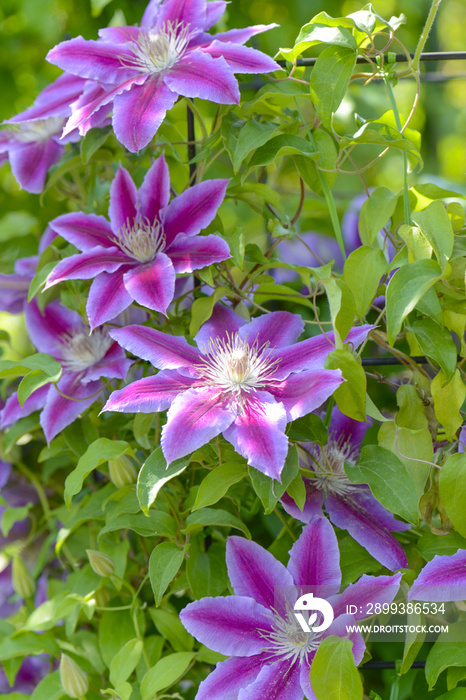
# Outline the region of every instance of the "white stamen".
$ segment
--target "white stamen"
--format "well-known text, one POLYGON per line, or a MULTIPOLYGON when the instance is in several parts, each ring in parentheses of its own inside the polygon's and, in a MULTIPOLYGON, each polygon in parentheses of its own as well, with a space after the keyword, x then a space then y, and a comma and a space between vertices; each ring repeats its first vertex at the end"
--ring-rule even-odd
POLYGON ((145 74, 159 74, 173 67, 178 60, 182 57, 188 45, 190 37, 189 25, 179 22, 173 23, 169 21, 160 27, 156 27, 146 32, 141 32, 137 40, 129 42, 134 56, 121 56, 120 61, 123 67, 136 69, 145 74))
POLYGON ((159 221, 152 224, 147 220, 137 220, 132 225, 127 220, 127 224, 119 230, 119 236, 114 238, 114 242, 125 254, 142 263, 148 262, 154 260, 158 253, 163 251, 166 241, 163 226, 159 221))
POLYGON ((290 660, 290 665, 299 662, 308 661, 308 656, 312 652, 319 646, 322 637, 322 633, 307 633, 303 631, 298 622, 293 611, 290 603, 286 600, 286 612, 284 617, 275 610, 274 611, 273 621, 274 627, 273 631, 259 630, 259 634, 266 641, 262 652, 269 653, 271 662, 278 660, 277 657, 281 660, 290 660))
POLYGON ((240 398, 243 393, 249 393, 254 390, 266 388, 274 383, 273 375, 280 360, 271 357, 268 342, 259 347, 255 341, 250 347, 247 340, 240 337, 239 332, 231 336, 227 334, 227 340, 214 339, 210 341, 207 352, 202 361, 199 371, 202 383, 212 386, 218 387, 224 391, 232 393, 236 398, 240 398))
POLYGON ((59 117, 52 117, 45 119, 40 119, 22 123, 5 125, 5 130, 9 132, 14 136, 15 140, 23 143, 42 142, 47 140, 62 133, 66 119, 59 117))
POLYGON ((340 496, 344 496, 359 490, 359 486, 352 483, 345 474, 344 467, 345 461, 355 462, 359 455, 359 448, 354 446, 350 439, 344 440, 341 437, 337 439, 330 439, 325 446, 319 448, 317 447, 312 450, 312 460, 306 455, 307 466, 316 473, 312 478, 313 485, 318 489, 333 493, 340 496))
POLYGON ((113 342, 106 331, 98 327, 90 336, 82 332, 62 337, 62 343, 60 346, 60 351, 63 358, 61 363, 63 368, 68 372, 75 372, 82 371, 97 363, 103 358, 113 342))

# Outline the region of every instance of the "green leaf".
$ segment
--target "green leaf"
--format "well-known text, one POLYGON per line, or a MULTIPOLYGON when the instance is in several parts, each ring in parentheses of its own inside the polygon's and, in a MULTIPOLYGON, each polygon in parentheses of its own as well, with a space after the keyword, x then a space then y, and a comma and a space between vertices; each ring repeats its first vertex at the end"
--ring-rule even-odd
POLYGON ((261 305, 269 301, 277 300, 312 308, 312 305, 308 299, 295 292, 289 287, 285 285, 281 285, 274 283, 265 283, 259 285, 256 290, 254 296, 254 300, 261 305))
POLYGON ((399 409, 396 418, 396 424, 401 427, 405 427, 414 430, 421 430, 428 427, 428 423, 423 402, 416 388, 411 385, 402 385, 397 392, 396 398, 399 409))
POLYGON ((177 529, 175 520, 165 512, 152 510, 147 517, 144 513, 133 514, 129 513, 122 514, 111 518, 108 522, 100 531, 99 538, 106 533, 124 529, 130 529, 144 537, 163 535, 174 537, 177 529))
POLYGON ((432 247, 442 270, 444 269, 447 262, 450 258, 452 254, 454 241, 454 234, 452 225, 444 205, 438 201, 433 201, 424 211, 413 212, 412 218, 417 224, 432 247))
MULTIPOLYGON (((59 672, 58 670, 50 673, 39 682, 30 696, 27 696, 32 700, 58 700, 66 695, 62 686, 60 678, 59 672)), ((13 699, 11 695, 6 696, 8 697, 13 699)))
POLYGON ((66 504, 69 510, 71 508, 72 498, 81 491, 84 479, 96 468, 105 461, 110 460, 114 460, 125 454, 134 455, 133 450, 127 442, 105 438, 99 438, 90 445, 79 460, 77 466, 68 476, 65 481, 65 490, 64 495, 66 504))
POLYGON ((332 45, 342 46, 354 50, 357 48, 356 40, 348 30, 342 26, 338 26, 334 27, 312 21, 302 27, 298 36, 292 49, 279 48, 279 51, 285 60, 292 62, 307 49, 320 43, 326 43, 332 45))
POLYGON ((388 449, 399 458, 404 465, 411 476, 416 488, 417 497, 420 498, 424 491, 425 484, 430 472, 431 466, 424 462, 432 462, 433 458, 433 450, 432 439, 430 431, 426 428, 419 430, 411 430, 407 428, 397 426, 393 421, 386 421, 381 427, 378 434, 378 439, 379 445, 388 449))
POLYGON ((449 441, 453 440, 457 430, 461 427, 463 420, 460 410, 466 398, 466 388, 461 376, 460 371, 457 369, 450 381, 447 381, 447 377, 441 369, 431 383, 431 391, 434 403, 435 416, 445 430, 446 436, 449 441))
POLYGON ((235 173, 237 173, 243 160, 254 150, 265 144, 273 135, 280 126, 269 122, 259 122, 253 118, 242 127, 238 135, 234 152, 233 161, 233 168, 235 173))
POLYGON ((425 675, 430 691, 436 683, 438 677, 442 671, 449 667, 456 666, 466 666, 466 622, 461 621, 456 623, 449 623, 449 632, 442 632, 437 640, 434 644, 426 660, 425 675))
POLYGON ((361 422, 366 421, 366 376, 364 370, 354 357, 350 351, 344 350, 334 350, 328 354, 325 363, 325 369, 340 369, 343 377, 346 381, 337 388, 333 395, 338 406, 341 411, 352 418, 361 422))
POLYGON ((230 487, 244 478, 247 474, 245 467, 242 463, 236 462, 227 462, 220 465, 210 472, 203 480, 200 485, 192 511, 195 511, 201 508, 215 504, 225 495, 230 487))
POLYGON ((142 700, 152 700, 154 694, 166 688, 171 685, 184 674, 194 657, 194 652, 178 652, 164 657, 158 661, 156 665, 147 671, 141 682, 141 692, 142 700))
POLYGON ((137 488, 137 496, 141 509, 147 517, 149 514, 149 509, 155 500, 160 490, 166 482, 182 473, 186 468, 190 461, 191 455, 187 456, 175 461, 167 468, 167 462, 159 445, 150 455, 143 465, 138 475, 137 488))
MULTIPOLYGON (((94 128, 87 132, 80 144, 80 151, 82 160, 84 164, 87 164, 93 155, 106 141, 110 134, 110 129, 94 128)), ((99 2, 107 4, 113 0, 96 0, 99 2)), ((95 2, 95 0, 91 0, 91 4, 95 2)))
POLYGON ((322 446, 327 442, 328 436, 328 431, 320 417, 313 413, 311 413, 292 422, 288 426, 287 434, 290 440, 300 442, 315 442, 322 446))
POLYGON ((38 219, 28 212, 24 211, 16 211, 8 213, 0 219, 0 242, 4 243, 10 239, 25 236, 31 233, 38 232, 38 219))
POLYGON ((58 646, 55 640, 55 635, 46 633, 22 632, 18 636, 2 639, 0 643, 0 661, 4 661, 12 658, 27 656, 35 656, 46 653, 56 657, 59 651, 58 646))
POLYGON ((27 503, 26 505, 19 507, 6 507, 3 512, 1 519, 1 530, 4 537, 7 537, 11 529, 16 522, 19 522, 27 518, 29 510, 34 505, 31 503, 27 503))
MULTIPOLYGON (((448 692, 441 695, 437 697, 437 700, 466 700, 466 688, 462 687, 459 687, 452 689, 448 692)), ((466 669, 453 669, 457 671, 456 678, 458 678, 458 682, 466 677, 466 669)), ((448 677, 448 671, 447 674, 448 677)))
POLYGON ((56 265, 58 260, 52 260, 39 269, 31 281, 28 292, 28 302, 32 301, 32 300, 37 294, 39 290, 45 283, 47 278, 56 265))
POLYGON ((98 17, 106 6, 112 2, 112 0, 90 0, 91 4, 91 13, 92 17, 98 17))
POLYGON ((133 431, 134 437, 138 444, 145 449, 150 449, 152 445, 152 441, 149 436, 154 420, 155 414, 151 413, 136 413, 133 423, 133 431))
POLYGON ((412 331, 420 348, 422 353, 439 365, 444 372, 446 380, 450 381, 456 369, 457 359, 457 350, 452 338, 451 334, 447 329, 439 327, 433 320, 427 319, 416 319, 406 325, 407 330, 412 331))
POLYGON ((416 494, 416 488, 412 478, 405 466, 395 455, 385 448, 372 445, 368 445, 362 448, 360 458, 355 466, 345 461, 345 471, 348 477, 353 483, 369 485, 376 499, 392 513, 399 515, 410 522, 417 524, 419 520, 418 509, 418 498, 416 494))
POLYGON ((190 588, 194 599, 200 599, 206 596, 219 596, 224 592, 228 585, 228 578, 225 560, 225 546, 217 542, 212 543, 206 550, 202 549, 198 540, 194 538, 191 542, 189 550, 189 557, 186 564, 186 573, 190 588))
POLYGON ((167 610, 150 608, 149 613, 160 635, 169 642, 176 651, 190 651, 193 647, 194 639, 186 630, 181 622, 177 613, 167 610))
MULTIPOLYGON (((447 671, 447 686, 450 691, 456 688, 457 684, 461 681, 466 679, 466 667, 450 667, 447 671)), ((466 700, 466 688, 462 687, 456 690, 461 691, 462 695, 456 695, 457 700, 466 700)), ((443 700, 447 700, 447 696, 443 696, 443 700)), ((449 697, 454 700, 455 695, 449 697)))
POLYGON ((318 648, 311 667, 311 685, 317 700, 363 700, 363 687, 354 660, 352 650, 353 643, 348 639, 335 636, 330 636, 323 640, 318 648))
POLYGON ((359 319, 363 319, 376 295, 382 276, 386 273, 388 266, 387 262, 381 250, 371 248, 367 246, 362 246, 353 251, 348 257, 344 266, 344 280, 348 286, 354 299, 356 312, 359 319))
POLYGON ((322 122, 327 128, 331 129, 334 114, 343 100, 356 63, 356 49, 332 44, 321 51, 311 72, 310 85, 310 92, 316 112, 322 122))
POLYGON ((126 610, 121 611, 103 611, 98 627, 99 647, 102 658, 106 665, 110 668, 112 662, 119 651, 126 643, 134 638, 135 631, 131 614, 126 610))
POLYGON ((194 301, 191 308, 191 319, 189 332, 192 337, 196 335, 202 325, 209 320, 212 314, 214 305, 223 297, 233 297, 234 293, 229 289, 225 287, 218 287, 211 296, 201 297, 194 301))
POLYGON ((176 544, 169 542, 162 542, 153 549, 149 561, 149 576, 157 607, 161 603, 164 594, 168 586, 177 573, 184 559, 184 551, 179 548, 176 544))
POLYGON ((403 266, 394 274, 388 285, 386 296, 388 342, 393 345, 400 330, 404 319, 410 313, 427 290, 441 278, 441 271, 437 263, 432 260, 419 260, 403 266))
POLYGON ((374 240, 378 232, 385 226, 394 213, 399 196, 386 187, 378 187, 372 192, 367 200, 365 200, 361 208, 359 220, 359 232, 362 242, 370 245, 374 240))
POLYGON ((62 368, 58 362, 48 355, 44 353, 39 353, 24 358, 19 361, 14 361, 0 360, 0 378, 7 378, 12 379, 20 376, 24 377, 18 388, 18 400, 21 406, 23 406, 28 397, 37 389, 50 382, 54 383, 58 382, 62 372, 62 368))
POLYGON ((277 158, 286 155, 292 155, 297 154, 318 160, 319 154, 310 143, 307 139, 290 134, 281 134, 274 137, 255 151, 248 165, 249 168, 268 165, 276 161, 277 158))
POLYGON ((457 453, 448 458, 440 471, 439 484, 439 491, 446 512, 457 532, 464 537, 466 536, 466 512, 465 508, 466 488, 466 453, 457 453))
POLYGON ((355 308, 355 303, 352 295, 346 283, 339 279, 331 278, 320 280, 325 289, 329 304, 332 322, 335 334, 335 341, 337 349, 341 349, 345 339, 352 327, 354 322, 355 308))
POLYGON ((115 688, 127 680, 138 664, 142 656, 143 648, 143 642, 136 638, 126 642, 116 654, 112 660, 110 666, 110 681, 115 688))
POLYGON ((283 495, 287 489, 288 485, 293 481, 298 474, 299 468, 299 460, 296 446, 290 446, 281 475, 281 481, 276 480, 267 476, 260 471, 249 466, 248 469, 252 484, 255 491, 264 506, 265 514, 270 514, 275 507, 278 501, 283 495))
POLYGON ((466 549, 466 539, 456 532, 452 531, 445 535, 439 536, 427 530, 418 541, 416 547, 422 557, 428 561, 431 561, 435 555, 453 555, 460 549, 466 549))
POLYGON ((203 508, 189 515, 186 520, 186 532, 190 532, 200 527, 210 526, 215 527, 217 526, 235 528, 241 531, 251 540, 251 536, 249 531, 244 523, 227 511, 221 509, 203 508))
POLYGON ((338 542, 340 553, 340 563, 342 574, 342 588, 359 579, 364 574, 373 573, 377 571, 381 568, 381 564, 374 559, 363 547, 350 536, 346 536, 338 542))
POLYGON ((319 153, 318 164, 324 169, 318 171, 314 161, 304 156, 295 156, 295 163, 301 177, 311 190, 321 197, 325 196, 322 188, 321 177, 325 177, 332 188, 336 178, 336 161, 338 153, 333 139, 327 132, 320 128, 316 128, 312 132, 313 139, 319 153), (333 170, 335 172, 325 172, 333 170))
POLYGON ((387 148, 395 148, 403 151, 417 159, 422 165, 422 159, 420 154, 415 145, 393 127, 379 121, 368 121, 352 136, 342 138, 340 144, 341 148, 346 148, 349 146, 360 144, 369 144, 378 145, 387 148))

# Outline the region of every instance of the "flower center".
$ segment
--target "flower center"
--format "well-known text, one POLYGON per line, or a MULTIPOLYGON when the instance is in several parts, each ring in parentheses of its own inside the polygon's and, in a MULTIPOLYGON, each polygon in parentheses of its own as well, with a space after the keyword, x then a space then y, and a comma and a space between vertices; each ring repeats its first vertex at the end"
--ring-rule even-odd
POLYGON ((56 117, 51 117, 46 119, 40 119, 18 124, 10 124, 6 126, 6 131, 10 132, 18 142, 27 143, 47 141, 52 137, 61 134, 66 121, 66 118, 56 117))
POLYGON ((322 633, 307 633, 302 630, 288 601, 286 604, 287 611, 284 617, 275 611, 273 616, 274 628, 272 632, 268 631, 259 631, 260 635, 265 639, 265 645, 263 651, 270 654, 270 658, 274 661, 279 657, 283 660, 289 659, 291 664, 299 660, 300 663, 308 659, 308 655, 318 647, 321 641, 322 633))
POLYGON ((273 375, 280 361, 270 356, 268 342, 259 347, 255 341, 250 347, 246 339, 242 339, 237 331, 233 336, 227 335, 226 340, 214 339, 209 342, 208 349, 198 368, 202 382, 208 385, 218 387, 226 392, 230 392, 238 398, 244 393, 264 388, 273 383, 273 375))
POLYGON ((173 67, 184 53, 188 45, 190 37, 189 25, 179 22, 173 23, 169 21, 160 27, 156 27, 148 31, 142 31, 136 42, 131 42, 132 57, 125 56, 120 58, 121 64, 125 67, 133 68, 144 74, 159 74, 173 67))
POLYGON ((349 439, 345 441, 342 438, 329 440, 325 446, 321 448, 315 448, 312 455, 313 461, 307 455, 308 465, 316 474, 312 479, 314 485, 317 489, 322 490, 342 496, 348 495, 353 492, 358 491, 359 487, 351 482, 346 475, 344 469, 344 465, 345 461, 355 462, 359 455, 359 448, 355 447, 349 439))
POLYGON ((147 220, 135 221, 131 226, 128 220, 127 225, 119 229, 119 237, 114 239, 115 244, 128 256, 142 263, 149 262, 155 259, 158 253, 164 249, 166 241, 163 226, 160 222, 151 223, 147 220))
POLYGON ((62 338, 61 353, 63 359, 61 363, 64 370, 68 372, 75 372, 82 371, 97 363, 103 358, 110 347, 113 341, 103 329, 97 328, 91 336, 81 332, 62 338))

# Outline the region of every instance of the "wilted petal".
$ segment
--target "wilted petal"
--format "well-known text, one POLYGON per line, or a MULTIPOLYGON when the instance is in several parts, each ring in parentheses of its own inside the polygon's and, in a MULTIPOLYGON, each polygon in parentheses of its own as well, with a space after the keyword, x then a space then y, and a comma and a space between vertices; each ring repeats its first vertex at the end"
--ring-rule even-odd
POLYGON ((170 194, 170 180, 168 167, 165 160, 163 152, 155 161, 146 174, 138 193, 138 198, 140 206, 140 216, 144 219, 148 220, 151 224, 158 220, 158 215, 160 210, 168 205, 170 194))
POLYGON ((234 421, 237 412, 236 407, 222 400, 221 391, 209 387, 189 389, 174 400, 167 414, 167 422, 163 428, 161 438, 162 449, 168 463, 184 456, 199 448, 224 431, 234 421))
POLYGON ((204 99, 219 104, 238 104, 240 100, 240 94, 237 81, 231 69, 223 58, 213 58, 204 52, 197 49, 188 53, 175 64, 164 76, 164 83, 174 92, 187 97, 204 99))
POLYGON ((206 0, 164 0, 159 10, 157 17, 157 23, 159 27, 166 23, 171 22, 174 26, 178 23, 190 24, 190 30, 203 29, 206 24, 206 0))
POLYGON ((175 271, 169 257, 163 253, 159 253, 153 261, 135 267, 124 274, 124 282, 126 289, 133 299, 143 306, 165 314, 168 306, 172 300, 174 295, 175 271))
POLYGON ((153 376, 147 377, 132 383, 120 390, 113 392, 103 410, 116 411, 128 413, 153 413, 167 410, 178 395, 191 387, 194 379, 181 375, 175 370, 164 370, 153 376))
POLYGON ((245 339, 247 338, 248 344, 251 345, 255 342, 259 348, 268 342, 272 348, 286 347, 296 342, 304 329, 304 323, 299 315, 284 311, 276 311, 271 313, 262 315, 243 325, 240 331, 240 336, 245 339))
POLYGON ((118 233, 121 229, 132 228, 137 212, 137 189, 132 179, 127 170, 120 165, 111 185, 110 192, 109 217, 111 222, 113 231, 118 233))
POLYGON ((338 527, 344 529, 378 561, 392 571, 402 568, 409 568, 405 553, 401 545, 391 533, 390 530, 406 529, 410 527, 398 521, 379 504, 370 492, 349 492, 348 497, 344 498, 331 493, 327 496, 325 504, 330 519, 338 527), (384 515, 389 517, 391 521, 391 527, 387 528, 379 516, 380 510, 385 510, 384 515))
POLYGON ((56 357, 60 357, 61 351, 62 336, 71 336, 77 331, 82 331, 83 325, 80 316, 75 312, 70 310, 63 306, 57 301, 48 304, 42 312, 40 310, 35 299, 26 305, 25 311, 26 327, 31 341, 38 351, 46 353, 56 357))
POLYGON ((131 51, 122 44, 99 41, 85 40, 80 36, 70 40, 62 42, 49 51, 46 57, 47 61, 58 66, 64 70, 84 78, 88 78, 106 84, 120 83, 136 74, 134 69, 125 68, 121 60, 123 58, 132 56, 131 51))
MULTIPOLYGON (((324 365, 328 353, 335 349, 334 342, 334 336, 333 331, 323 335, 319 335, 303 341, 282 350, 271 351, 281 360, 275 375, 276 378, 286 378, 290 372, 299 372, 305 369, 322 369, 324 365)), ((354 347, 358 347, 366 338, 368 334, 375 326, 371 325, 363 325, 352 329, 346 338, 344 343, 351 343, 354 347)))
POLYGON ((214 58, 223 57, 233 72, 242 74, 272 72, 277 70, 281 70, 280 66, 271 58, 262 52, 252 48, 229 42, 214 40, 203 50, 214 58))
POLYGON ((280 500, 283 507, 286 512, 293 517, 298 520, 305 523, 309 523, 313 517, 322 515, 322 508, 324 500, 323 493, 321 490, 316 489, 311 480, 303 478, 306 491, 306 498, 303 510, 300 510, 294 500, 286 492, 280 500))
MULTIPOLYGON (((295 584, 299 586, 322 586, 324 591, 324 597, 338 592, 341 584, 341 574, 339 562, 340 557, 337 539, 333 527, 325 517, 315 516, 309 524, 305 526, 299 538, 294 544, 290 552, 290 559, 287 567, 293 577, 295 584)), ((316 590, 314 595, 319 595, 316 590)))
POLYGON ((466 550, 461 549, 452 555, 435 555, 433 559, 427 563, 415 580, 408 595, 409 600, 431 601, 435 602, 458 601, 466 601, 466 550))
POLYGON ((177 274, 190 272, 227 259, 230 257, 230 251, 226 242, 218 236, 214 235, 190 237, 182 233, 180 233, 166 251, 167 256, 171 259, 172 263, 177 274))
MULTIPOLYGON (((276 399, 282 402, 287 412, 289 420, 295 420, 317 409, 342 383, 343 379, 339 370, 311 370, 293 374, 270 390, 276 399)), ((281 369, 280 363, 277 370, 281 369)))
POLYGON ((45 182, 47 174, 52 165, 59 161, 65 150, 63 146, 52 139, 47 141, 26 143, 17 145, 9 151, 9 159, 12 171, 15 178, 23 189, 31 193, 38 194, 42 192, 45 182))
POLYGON ((57 236, 59 235, 85 253, 96 246, 111 247, 113 234, 112 229, 109 223, 103 216, 91 214, 85 214, 81 212, 77 212, 59 216, 50 222, 50 226, 57 236))
POLYGON ((93 280, 89 293, 86 308, 91 330, 104 323, 113 319, 119 314, 123 312, 132 302, 132 298, 127 291, 124 283, 123 274, 129 269, 125 266, 112 273, 102 272, 93 280))
POLYGON ((226 596, 228 597, 207 597, 189 604, 180 612, 180 619, 185 627, 196 639, 209 648, 226 655, 233 655, 249 657, 259 653, 263 650, 264 640, 260 633, 261 630, 268 631, 272 630, 271 618, 266 608, 250 598, 244 597, 226 596))
POLYGON ((177 93, 170 90, 163 81, 156 78, 152 78, 139 85, 133 84, 130 90, 115 97, 113 111, 113 129, 118 140, 130 151, 134 153, 147 146, 157 131, 167 112, 175 103, 178 97, 177 93))
POLYGON ((354 605, 358 608, 353 617, 358 620, 363 619, 367 616, 366 612, 368 603, 384 605, 392 602, 398 592, 401 579, 401 572, 392 576, 380 576, 376 577, 372 576, 364 575, 355 583, 349 585, 341 594, 337 596, 331 601, 334 611, 335 619, 344 614, 346 610, 346 605, 354 605))
POLYGON ((259 654, 249 657, 232 657, 224 661, 217 664, 215 669, 200 685, 196 696, 196 700, 237 700, 239 691, 247 686, 254 681, 263 665, 268 657, 266 654, 259 654))
POLYGON ((103 386, 101 380, 83 384, 79 380, 79 375, 74 373, 62 376, 57 385, 63 396, 56 391, 54 385, 50 389, 46 403, 40 417, 40 422, 48 443, 60 432, 69 425, 82 413, 97 400, 96 392, 103 386), (73 398, 64 398, 66 396, 73 398))
POLYGON ((124 348, 136 356, 149 361, 156 367, 160 369, 177 369, 183 367, 191 367, 199 362, 200 354, 198 350, 188 344, 184 337, 167 334, 154 329, 136 325, 133 325, 110 331, 110 336, 114 339, 124 348))
POLYGON ((45 288, 47 288, 62 281, 73 279, 91 279, 103 272, 114 272, 124 263, 128 263, 128 257, 119 249, 115 247, 107 247, 97 246, 86 252, 70 256, 60 261, 48 276, 45 288))
POLYGON ((246 688, 241 690, 238 696, 238 700, 303 700, 303 693, 300 682, 300 667, 299 663, 295 663, 291 664, 289 659, 285 659, 276 662, 272 664, 263 666, 255 681, 246 688))
POLYGON ((253 395, 245 401, 241 411, 235 421, 228 430, 224 431, 224 436, 234 447, 237 452, 247 459, 249 464, 265 474, 279 480, 285 461, 288 450, 288 439, 284 432, 286 425, 286 413, 282 404, 276 402, 269 392, 261 391, 255 391, 253 395))
POLYGON ((47 384, 33 392, 22 407, 19 403, 16 392, 11 396, 7 400, 4 407, 0 412, 1 418, 0 425, 3 430, 16 424, 22 418, 28 416, 32 413, 43 408, 45 402, 51 385, 47 384))
POLYGON ((164 227, 167 243, 167 247, 171 244, 179 233, 183 233, 189 236, 194 236, 209 225, 214 219, 218 209, 224 198, 228 180, 222 179, 205 180, 189 188, 173 199, 167 207, 163 215, 164 227))
POLYGON ((269 609, 276 609, 275 586, 293 586, 293 578, 284 565, 275 559, 272 554, 256 543, 241 537, 231 536, 227 539, 226 554, 226 562, 230 581, 236 596, 247 596, 269 609))

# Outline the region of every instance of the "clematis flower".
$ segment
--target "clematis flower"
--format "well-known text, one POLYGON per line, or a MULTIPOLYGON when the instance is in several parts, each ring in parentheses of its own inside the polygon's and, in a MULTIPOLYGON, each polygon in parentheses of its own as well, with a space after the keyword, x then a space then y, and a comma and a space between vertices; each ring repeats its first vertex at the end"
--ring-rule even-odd
POLYGON ((34 391, 22 407, 19 403, 16 392, 7 400, 1 414, 1 428, 8 428, 21 418, 29 415, 35 411, 41 410, 40 422, 48 442, 97 400, 97 393, 104 387, 101 377, 124 379, 132 362, 126 359, 121 349, 109 336, 106 328, 97 329, 91 336, 78 314, 64 307, 58 302, 53 302, 46 307, 42 315, 34 299, 26 308, 25 313, 27 330, 31 341, 38 351, 49 354, 61 364, 64 373, 57 383, 58 393, 54 385, 46 385, 34 391))
POLYGON ((213 235, 196 237, 201 230, 210 224, 223 200, 228 180, 209 180, 196 184, 169 202, 170 186, 168 167, 162 154, 152 165, 138 191, 128 172, 120 166, 111 187, 109 212, 110 224, 104 217, 91 214, 72 213, 59 216, 50 223, 51 229, 84 252, 66 258, 57 265, 48 277, 46 288, 63 280, 95 278, 88 297, 87 312, 92 329, 118 315, 135 300, 143 306, 164 313, 173 298, 176 273, 186 273, 227 259, 230 255, 228 246, 220 237, 213 235))
POLYGON ((226 2, 199 0, 150 0, 142 19, 141 27, 109 27, 99 31, 100 40, 87 41, 80 37, 60 43, 48 53, 46 60, 69 72, 94 81, 94 90, 74 103, 72 115, 65 129, 65 134, 79 126, 82 135, 87 132, 91 116, 104 105, 113 105, 113 126, 116 138, 132 152, 136 152, 148 144, 179 95, 191 98, 196 97, 220 104, 239 103, 240 95, 235 73, 257 73, 274 71, 280 68, 268 55, 242 45, 254 35, 272 28, 277 25, 263 25, 212 35, 206 33, 220 18, 226 7, 226 2))
POLYGON ((450 556, 446 555, 435 555, 431 561, 427 563, 413 583, 408 595, 408 600, 441 602, 466 600, 466 550, 460 548, 456 553, 450 556))
MULTIPOLYGON (((249 324, 231 309, 217 304, 210 320, 203 325, 196 337, 197 348, 191 347, 183 337, 176 337, 142 326, 129 326, 110 333, 123 347, 162 370, 155 376, 144 378, 112 394, 104 410, 128 412, 154 412, 169 409, 161 438, 162 451, 169 463, 197 449, 221 433, 250 464, 269 476, 279 479, 288 450, 288 439, 284 432, 286 423, 307 414, 322 404, 343 381, 339 370, 324 370, 325 358, 333 347, 323 335, 296 343, 305 326, 300 316, 284 311, 273 312, 254 319, 249 324)), ((373 326, 367 325, 352 329, 346 341, 359 346, 373 326)))
POLYGON ((303 478, 306 490, 306 500, 302 511, 287 493, 281 500, 284 509, 295 518, 303 522, 309 522, 314 515, 321 514, 324 503, 330 520, 338 527, 344 529, 376 559, 392 571, 409 566, 402 546, 390 532, 407 530, 411 526, 398 520, 375 499, 368 486, 352 484, 346 475, 344 468, 345 461, 356 462, 359 456, 361 443, 369 425, 347 417, 335 407, 332 412, 327 443, 322 447, 308 443, 299 448, 301 465, 315 473, 313 478, 303 478))
POLYGON ((195 700, 304 700, 316 700, 310 681, 310 669, 320 643, 330 635, 349 638, 353 643, 352 653, 356 664, 360 663, 364 654, 365 644, 359 632, 348 633, 346 628, 364 617, 364 613, 346 614, 346 604, 353 603, 358 611, 365 608, 365 602, 390 603, 397 593, 401 575, 373 577, 366 575, 339 595, 341 577, 337 539, 330 523, 324 518, 316 516, 305 527, 290 551, 289 563, 286 567, 259 545, 240 537, 230 537, 227 542, 226 559, 229 577, 235 596, 207 597, 189 604, 180 613, 181 621, 190 634, 208 647, 231 658, 217 664, 215 669, 200 686, 195 700), (334 620, 325 631, 307 633, 299 626, 292 607, 305 588, 311 586, 333 606, 334 620))
MULTIPOLYGON (((48 171, 62 156, 65 150, 65 144, 81 139, 77 131, 70 133, 64 141, 62 137, 63 129, 71 113, 71 104, 82 94, 86 81, 74 75, 64 74, 42 91, 31 108, 4 122, 0 134, 0 162, 9 159, 14 177, 22 188, 31 193, 39 194, 43 189, 48 171)), ((98 125, 98 120, 93 120, 93 126, 98 125)))
POLYGON ((23 312, 24 306, 27 302, 29 287, 32 280, 36 272, 39 257, 36 255, 17 260, 14 265, 14 273, 10 274, 0 274, 0 311, 5 311, 12 314, 18 314, 23 312))

